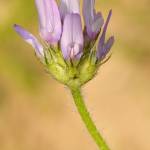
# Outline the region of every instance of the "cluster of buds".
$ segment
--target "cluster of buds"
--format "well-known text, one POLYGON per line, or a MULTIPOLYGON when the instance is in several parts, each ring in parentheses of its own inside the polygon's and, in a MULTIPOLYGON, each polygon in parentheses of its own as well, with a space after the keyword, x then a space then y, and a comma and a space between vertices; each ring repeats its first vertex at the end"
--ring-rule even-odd
POLYGON ((39 33, 42 41, 42 45, 37 38, 20 26, 15 24, 14 27, 17 33, 23 37, 25 41, 32 45, 34 47, 36 55, 40 60, 46 67, 49 73, 56 79, 62 83, 70 87, 75 85, 80 86, 84 84, 90 80, 94 77, 98 69, 106 60, 109 56, 107 55, 109 52, 114 42, 114 37, 112 36, 106 41, 106 32, 108 24, 112 14, 111 9, 105 22, 102 15, 100 12, 97 13, 94 7, 95 3, 95 0, 83 0, 83 10, 82 10, 84 21, 84 30, 82 27, 80 12, 80 0, 62 0, 58 3, 54 0, 35 0, 36 5, 39 17, 39 33))

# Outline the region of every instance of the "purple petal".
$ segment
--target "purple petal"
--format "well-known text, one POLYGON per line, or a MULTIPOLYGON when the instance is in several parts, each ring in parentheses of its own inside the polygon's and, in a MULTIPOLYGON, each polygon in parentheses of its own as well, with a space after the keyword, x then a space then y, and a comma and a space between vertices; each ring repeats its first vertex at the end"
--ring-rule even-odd
POLYGON ((65 15, 71 13, 76 13, 80 14, 80 1, 78 0, 61 0, 60 5, 60 10, 61 18, 64 19, 65 15))
POLYGON ((114 43, 114 36, 111 36, 103 46, 102 45, 98 51, 98 55, 97 53, 99 59, 101 60, 104 59, 109 52, 114 43))
POLYGON ((111 36, 107 41, 104 46, 105 50, 104 49, 105 53, 108 53, 112 46, 113 46, 114 42, 115 41, 114 36, 111 36))
POLYGON ((63 55, 65 59, 73 58, 77 58, 77 55, 78 57, 81 52, 82 54, 83 44, 83 34, 82 30, 81 19, 79 14, 70 14, 66 15, 66 16, 64 20, 63 31, 61 41, 61 47, 63 55))
POLYGON ((109 38, 109 40, 105 43, 106 32, 107 30, 108 24, 110 20, 112 14, 112 10, 110 10, 108 15, 107 19, 103 28, 103 31, 99 41, 98 47, 97 56, 99 59, 102 59, 106 56, 114 42, 114 37, 113 36, 109 38))
POLYGON ((104 45, 105 41, 105 38, 108 25, 109 22, 112 14, 112 10, 110 10, 106 21, 104 26, 102 34, 100 38, 98 47, 102 47, 100 46, 104 45))
POLYGON ((87 31, 87 33, 90 38, 90 39, 94 39, 97 35, 99 33, 100 29, 102 26, 104 22, 102 15, 100 12, 96 14, 94 7, 95 3, 95 0, 84 0, 83 3, 83 12, 84 20, 87 31))
POLYGON ((60 38, 62 29, 61 25, 61 21, 59 12, 57 4, 55 1, 56 0, 35 0, 39 16, 40 26, 40 33, 42 38, 46 41, 51 44, 54 44, 58 42, 60 38))
POLYGON ((37 56, 41 58, 44 57, 43 47, 33 35, 24 29, 20 26, 15 24, 14 27, 15 31, 21 36, 22 36, 24 40, 28 43, 32 45, 35 50, 37 56))

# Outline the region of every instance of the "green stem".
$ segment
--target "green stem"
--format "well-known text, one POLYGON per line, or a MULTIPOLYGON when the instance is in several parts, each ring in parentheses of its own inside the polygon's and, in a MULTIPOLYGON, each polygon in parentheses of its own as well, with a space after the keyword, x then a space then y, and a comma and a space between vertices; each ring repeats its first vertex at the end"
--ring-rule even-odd
POLYGON ((86 126, 88 131, 89 131, 90 135, 91 135, 98 146, 100 150, 110 150, 103 138, 97 129, 94 123, 91 118, 89 113, 84 102, 83 98, 81 94, 80 88, 78 87, 72 87, 74 88, 70 88, 75 103, 79 113, 82 119, 86 126))

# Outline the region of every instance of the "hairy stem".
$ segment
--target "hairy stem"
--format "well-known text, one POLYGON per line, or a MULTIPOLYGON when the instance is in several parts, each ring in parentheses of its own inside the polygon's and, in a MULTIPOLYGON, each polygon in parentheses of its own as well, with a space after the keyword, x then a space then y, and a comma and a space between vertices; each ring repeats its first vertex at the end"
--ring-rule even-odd
POLYGON ((91 118, 89 113, 84 102, 81 92, 79 87, 72 87, 74 88, 70 88, 73 98, 79 113, 84 123, 87 128, 87 129, 94 140, 98 146, 100 150, 110 150, 108 146, 99 132, 96 127, 92 119, 91 118))

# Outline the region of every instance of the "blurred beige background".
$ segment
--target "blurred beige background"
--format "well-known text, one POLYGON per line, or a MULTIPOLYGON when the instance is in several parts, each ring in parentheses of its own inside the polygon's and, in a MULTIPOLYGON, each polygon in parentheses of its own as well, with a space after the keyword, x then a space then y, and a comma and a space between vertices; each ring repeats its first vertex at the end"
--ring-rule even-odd
MULTIPOLYGON (((16 23, 20 24, 37 35, 38 27, 37 15, 33 0, 1 0, 0 3, 0 150, 99 150, 87 132, 76 110, 69 90, 54 80, 44 71, 43 66, 39 63, 34 55, 34 50, 19 37, 13 30, 12 25, 16 23)), ((99 130, 100 130, 110 146, 112 150, 150 150, 150 40, 150 0, 139 1, 133 0, 96 0, 97 9, 101 10, 105 18, 110 7, 113 9, 113 15, 109 29, 109 34, 115 34, 116 42, 113 48, 113 54, 111 59, 106 64, 102 66, 97 77, 86 85, 83 89, 83 94, 89 110, 93 117, 99 130)))

